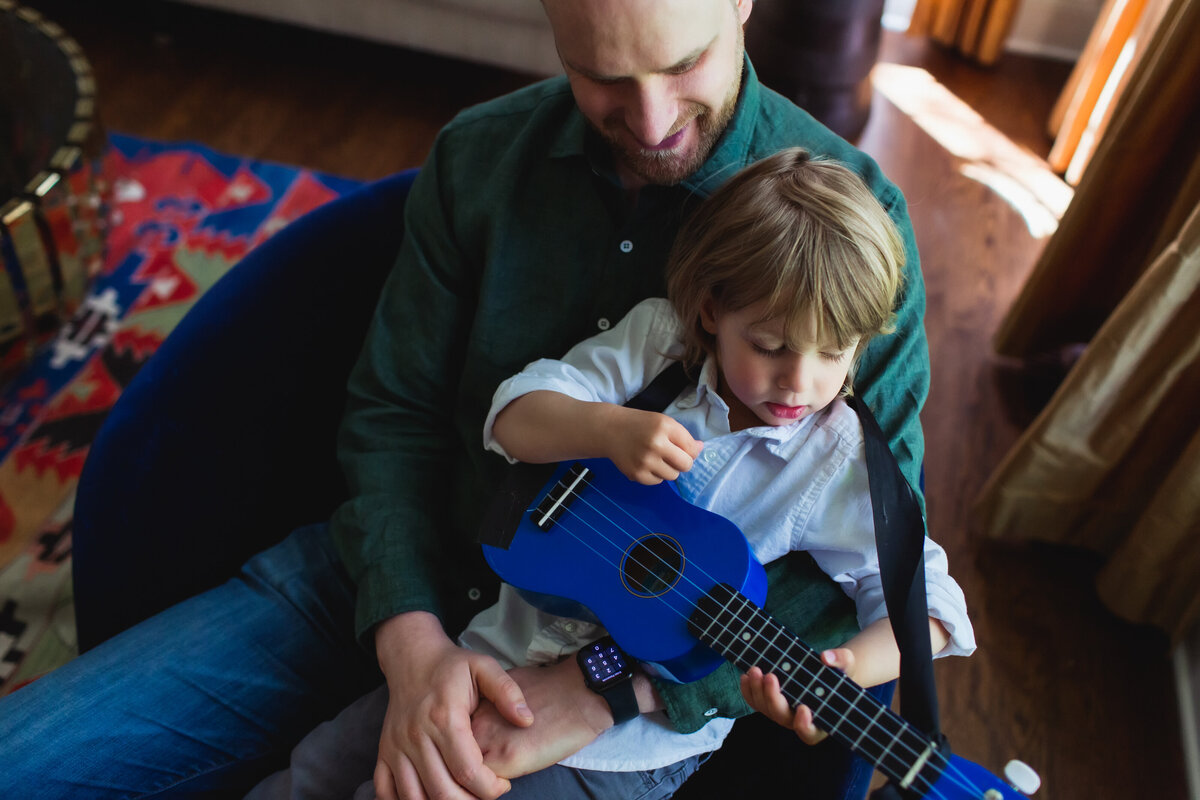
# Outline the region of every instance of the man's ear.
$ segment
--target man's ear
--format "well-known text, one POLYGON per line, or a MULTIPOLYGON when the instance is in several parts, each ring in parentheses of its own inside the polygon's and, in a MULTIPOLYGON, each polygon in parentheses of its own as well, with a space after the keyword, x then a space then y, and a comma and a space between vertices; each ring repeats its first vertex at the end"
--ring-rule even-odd
POLYGON ((717 307, 714 299, 710 295, 703 300, 700 307, 700 319, 703 329, 708 333, 715 336, 717 331, 717 307))
POLYGON ((744 26, 750 15, 754 4, 754 0, 736 0, 736 5, 740 23, 744 26))

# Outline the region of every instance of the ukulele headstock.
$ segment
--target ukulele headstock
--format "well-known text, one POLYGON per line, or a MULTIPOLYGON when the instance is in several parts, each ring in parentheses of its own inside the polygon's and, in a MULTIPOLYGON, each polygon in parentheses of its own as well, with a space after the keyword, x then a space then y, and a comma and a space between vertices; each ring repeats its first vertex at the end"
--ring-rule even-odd
POLYGON ((1021 761, 1013 760, 1006 765, 1003 780, 976 764, 956 755, 952 755, 942 775, 925 797, 946 800, 1024 800, 1036 792, 1040 785, 1040 778, 1034 770, 1021 761))

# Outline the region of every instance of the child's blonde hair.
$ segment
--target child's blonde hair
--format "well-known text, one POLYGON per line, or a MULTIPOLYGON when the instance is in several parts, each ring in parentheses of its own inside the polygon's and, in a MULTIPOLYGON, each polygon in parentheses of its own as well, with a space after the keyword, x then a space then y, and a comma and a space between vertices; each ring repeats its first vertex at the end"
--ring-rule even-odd
POLYGON ((835 342, 841 349, 860 336, 854 363, 872 336, 893 331, 893 308, 903 280, 904 246, 896 227, 875 196, 855 173, 835 161, 815 160, 803 149, 792 147, 743 169, 706 200, 682 226, 667 262, 668 296, 684 325, 685 365, 699 364, 714 350, 714 339, 702 328, 701 307, 710 297, 718 311, 734 312, 766 300, 763 321, 783 317, 789 347, 801 347, 805 318, 812 314, 820 343, 835 342))

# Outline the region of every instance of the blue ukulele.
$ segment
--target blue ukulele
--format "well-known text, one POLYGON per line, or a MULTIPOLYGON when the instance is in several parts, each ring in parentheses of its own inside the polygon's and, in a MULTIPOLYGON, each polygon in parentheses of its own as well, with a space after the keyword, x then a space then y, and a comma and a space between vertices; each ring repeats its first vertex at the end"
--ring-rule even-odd
POLYGON ((1039 778, 1021 762, 1010 762, 1004 782, 973 763, 947 752, 840 672, 823 664, 818 653, 762 610, 766 592, 765 574, 739 529, 727 519, 684 502, 671 482, 648 487, 628 480, 606 459, 559 464, 528 506, 523 504, 510 514, 520 518, 510 539, 482 545, 491 569, 545 612, 602 622, 622 648, 652 672, 668 680, 688 682, 705 676, 727 659, 744 672, 754 665, 779 676, 781 689, 793 707, 802 703, 812 709, 818 726, 873 765, 910 796, 932 800, 1018 800, 1037 790, 1039 778))

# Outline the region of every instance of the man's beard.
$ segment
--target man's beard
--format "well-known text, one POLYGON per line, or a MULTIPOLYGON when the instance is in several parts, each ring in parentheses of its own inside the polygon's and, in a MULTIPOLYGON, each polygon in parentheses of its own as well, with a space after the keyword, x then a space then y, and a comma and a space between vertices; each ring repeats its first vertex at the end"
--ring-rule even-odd
MULTIPOLYGON (((694 115, 685 124, 695 124, 697 134, 697 146, 685 156, 672 151, 655 152, 631 146, 622 122, 611 127, 607 123, 600 133, 613 149, 616 157, 624 167, 649 184, 664 185, 677 184, 699 169, 709 156, 715 144, 727 127, 736 109, 741 83, 742 63, 739 58, 737 76, 721 107, 714 112, 699 104, 692 104, 685 113, 694 115)), ((672 135, 685 126, 680 126, 671 132, 672 135)))

